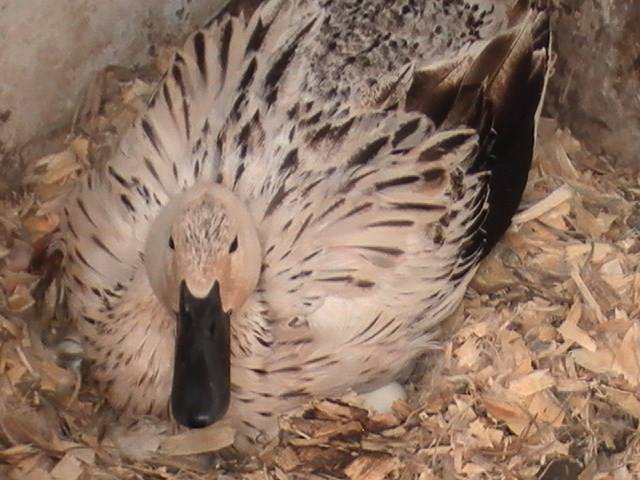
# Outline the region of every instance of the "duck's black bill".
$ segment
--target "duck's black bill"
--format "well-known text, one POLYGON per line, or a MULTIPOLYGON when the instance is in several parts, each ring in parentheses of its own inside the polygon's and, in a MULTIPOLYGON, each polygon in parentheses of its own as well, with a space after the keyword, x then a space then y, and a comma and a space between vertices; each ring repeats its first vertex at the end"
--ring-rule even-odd
POLYGON ((210 425, 223 417, 228 408, 230 399, 230 317, 223 309, 218 281, 215 283, 208 295, 204 298, 193 297, 183 280, 180 286, 179 308, 173 381, 171 396, 171 407, 174 418, 181 424, 190 428, 201 428, 210 425))

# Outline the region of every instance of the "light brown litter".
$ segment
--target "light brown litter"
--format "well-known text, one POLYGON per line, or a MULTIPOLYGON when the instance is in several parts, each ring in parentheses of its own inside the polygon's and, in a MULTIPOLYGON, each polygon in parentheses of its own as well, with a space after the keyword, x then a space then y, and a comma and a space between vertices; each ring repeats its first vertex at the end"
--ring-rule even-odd
POLYGON ((424 358, 408 383, 409 402, 396 402, 392 415, 373 414, 346 400, 318 401, 281 420, 281 434, 255 457, 241 460, 228 452, 212 453, 233 442, 233 429, 176 431, 174 426, 152 419, 120 419, 104 402, 78 363, 82 351, 65 321, 64 311, 54 317, 55 281, 48 286, 38 281, 54 278, 55 264, 45 251, 59 222, 58 208, 83 169, 107 156, 153 87, 151 82, 120 68, 103 72, 71 130, 64 135, 63 148, 27 162, 23 188, 0 199, 0 478, 57 480, 112 479, 228 479, 347 478, 355 480, 409 479, 624 479, 640 478, 638 423, 640 419, 640 189, 637 172, 616 170, 605 160, 592 156, 552 120, 542 121, 538 148, 522 209, 504 240, 485 261, 452 324, 463 324, 442 342, 442 348, 424 358))

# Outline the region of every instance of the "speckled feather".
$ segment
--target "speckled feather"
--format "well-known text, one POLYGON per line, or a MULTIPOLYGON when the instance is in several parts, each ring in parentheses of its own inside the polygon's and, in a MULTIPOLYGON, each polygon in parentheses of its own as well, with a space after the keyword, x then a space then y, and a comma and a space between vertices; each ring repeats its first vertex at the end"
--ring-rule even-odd
POLYGON ((458 305, 478 263, 507 228, 525 184, 549 61, 547 16, 530 10, 523 1, 510 10, 498 0, 372 0, 271 0, 259 8, 250 20, 223 17, 191 35, 149 102, 149 109, 136 121, 111 159, 87 173, 66 205, 64 279, 70 311, 86 341, 94 375, 113 404, 129 412, 166 415, 171 379, 176 318, 154 296, 144 264, 145 247, 154 220, 171 199, 204 177, 217 180, 244 201, 258 229, 263 255, 259 287, 232 319, 232 404, 225 420, 240 428, 248 442, 275 430, 275 416, 309 398, 370 389, 391 381, 439 336, 439 325, 458 305))

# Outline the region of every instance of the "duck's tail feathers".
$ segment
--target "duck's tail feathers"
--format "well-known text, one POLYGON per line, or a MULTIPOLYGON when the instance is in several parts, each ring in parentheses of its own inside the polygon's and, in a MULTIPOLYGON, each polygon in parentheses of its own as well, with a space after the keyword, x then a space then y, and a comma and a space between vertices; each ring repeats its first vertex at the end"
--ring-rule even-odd
MULTIPOLYGON (((527 180, 533 154, 537 126, 550 69, 551 36, 547 11, 530 10, 519 24, 490 40, 473 60, 466 60, 466 64, 459 63, 449 72, 449 78, 461 78, 453 101, 448 108, 438 107, 440 129, 453 129, 463 125, 474 128, 480 137, 477 155, 467 167, 470 173, 490 171, 488 209, 476 240, 483 243, 483 255, 487 254, 506 231, 519 205, 527 180)), ((445 91, 446 96, 451 96, 452 85, 447 85, 445 91)))

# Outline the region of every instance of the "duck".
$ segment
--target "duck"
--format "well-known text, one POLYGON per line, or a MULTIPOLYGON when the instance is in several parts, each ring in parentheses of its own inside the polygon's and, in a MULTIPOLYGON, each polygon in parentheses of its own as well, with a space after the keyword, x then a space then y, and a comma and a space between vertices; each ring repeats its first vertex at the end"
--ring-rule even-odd
POLYGON ((445 320, 455 311, 479 265, 508 229, 526 185, 551 62, 551 36, 547 8, 519 0, 513 5, 497 0, 266 0, 250 15, 221 15, 190 35, 157 85, 144 108, 109 158, 85 171, 64 204, 60 234, 63 257, 61 277, 69 314, 83 341, 92 376, 111 405, 122 414, 172 418, 187 429, 232 425, 244 445, 257 446, 277 433, 278 417, 315 398, 336 397, 352 392, 366 394, 388 388, 425 353, 443 341, 445 320))

